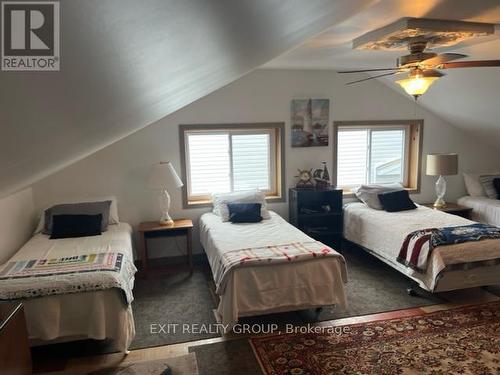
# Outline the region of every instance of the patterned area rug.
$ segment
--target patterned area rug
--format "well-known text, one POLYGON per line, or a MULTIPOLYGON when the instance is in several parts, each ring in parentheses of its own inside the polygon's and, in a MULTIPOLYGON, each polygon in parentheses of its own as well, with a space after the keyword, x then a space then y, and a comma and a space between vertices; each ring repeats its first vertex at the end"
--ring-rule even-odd
POLYGON ((486 304, 452 309, 423 315, 337 327, 336 331, 325 328, 322 332, 285 334, 251 339, 254 350, 266 375, 289 374, 295 375, 304 374, 318 375, 327 374, 477 374, 500 374, 500 301, 486 304))

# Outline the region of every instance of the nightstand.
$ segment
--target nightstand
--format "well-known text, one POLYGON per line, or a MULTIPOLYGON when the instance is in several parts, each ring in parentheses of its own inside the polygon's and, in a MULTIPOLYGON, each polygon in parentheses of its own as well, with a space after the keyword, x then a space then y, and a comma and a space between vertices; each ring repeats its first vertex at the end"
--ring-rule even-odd
POLYGON ((31 355, 25 318, 22 303, 18 302, 0 302, 0 372, 4 374, 20 375, 27 374, 32 374, 32 366, 31 355))
POLYGON ((182 219, 178 220, 174 220, 174 226, 166 226, 160 225, 157 221, 153 222, 143 222, 139 225, 140 249, 141 273, 146 279, 151 273, 172 270, 172 267, 151 267, 149 263, 148 252, 147 239, 151 238, 179 236, 186 236, 188 267, 191 274, 193 271, 192 240, 192 232, 193 224, 191 220, 187 219, 182 219))
POLYGON ((432 203, 427 203, 422 205, 436 210, 438 210, 447 213, 463 217, 469 219, 472 208, 464 206, 454 203, 446 203, 446 206, 442 208, 435 208, 432 203))
POLYGON ((333 248, 337 251, 341 250, 343 237, 343 206, 342 189, 329 188, 321 190, 311 189, 301 189, 293 188, 289 190, 289 217, 290 223, 311 237, 333 248))

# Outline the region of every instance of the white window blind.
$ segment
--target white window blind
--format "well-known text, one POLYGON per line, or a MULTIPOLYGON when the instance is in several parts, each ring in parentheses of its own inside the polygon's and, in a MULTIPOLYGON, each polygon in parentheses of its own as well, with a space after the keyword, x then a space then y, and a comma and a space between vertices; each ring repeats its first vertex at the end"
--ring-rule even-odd
POLYGON ((353 128, 339 128, 338 134, 337 175, 337 182, 338 186, 350 187, 366 183, 385 183, 398 182, 405 183, 406 173, 406 155, 407 129, 399 127, 392 129, 353 128))
POLYGON ((270 138, 269 134, 247 134, 245 135, 232 135, 233 180, 233 191, 239 191, 248 190, 253 188, 257 188, 266 191, 271 189, 270 182, 270 138))
POLYGON ((190 198, 207 196, 212 193, 219 192, 241 191, 256 188, 270 192, 273 188, 273 180, 272 176, 275 171, 275 164, 272 159, 274 135, 269 131, 236 131, 191 132, 187 134, 186 143, 186 161, 188 177, 188 193, 190 198))
POLYGON ((227 192, 231 191, 230 175, 229 138, 229 134, 190 134, 187 139, 189 154, 189 182, 190 194, 197 195, 213 192, 227 192))

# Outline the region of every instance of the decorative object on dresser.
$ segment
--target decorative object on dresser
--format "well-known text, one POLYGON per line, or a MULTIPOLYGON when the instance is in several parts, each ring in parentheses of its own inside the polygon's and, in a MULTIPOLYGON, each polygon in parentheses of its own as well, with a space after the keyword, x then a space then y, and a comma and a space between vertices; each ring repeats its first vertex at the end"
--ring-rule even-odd
POLYGON ((433 203, 422 204, 424 206, 438 210, 447 213, 463 217, 469 220, 472 209, 472 208, 461 205, 454 203, 447 203, 445 207, 435 207, 433 203))
MULTIPOLYGON (((192 245, 192 230, 193 224, 191 220, 187 219, 182 219, 180 220, 174 220, 172 225, 168 226, 161 225, 157 222, 143 222, 139 224, 140 249, 141 273, 143 277, 147 278, 149 274, 156 271, 160 272, 174 269, 172 266, 158 267, 149 267, 147 240, 149 238, 180 236, 186 236, 186 249, 190 274, 193 272, 192 245)), ((175 268, 180 269, 177 265, 175 268)))
POLYGON ((0 372, 6 374, 17 375, 32 374, 32 363, 27 330, 22 302, 0 302, 0 372))
POLYGON ((306 170, 305 168, 304 170, 298 169, 298 176, 294 176, 300 180, 296 183, 296 188, 299 189, 310 189, 314 188, 312 169, 306 170))
POLYGON ((161 212, 161 216, 159 222, 160 225, 173 226, 174 222, 168 212, 170 208, 171 199, 166 187, 173 183, 178 188, 182 187, 183 183, 177 174, 172 164, 169 162, 160 162, 152 167, 148 183, 150 189, 162 191, 159 197, 159 203, 161 212))
POLYGON ((325 189, 329 187, 330 185, 330 177, 326 164, 327 163, 323 161, 322 163, 324 167, 320 169, 316 169, 313 174, 314 179, 316 183, 316 188, 319 189, 325 189))
POLYGON ((291 103, 291 116, 292 130, 291 134, 292 138, 292 147, 328 146, 329 138, 329 133, 328 129, 329 123, 329 99, 294 99, 291 103))
POLYGON ((432 176, 439 176, 439 177, 436 183, 436 192, 437 198, 434 203, 434 207, 439 208, 445 207, 446 205, 444 198, 446 191, 446 181, 444 176, 449 175, 456 175, 458 172, 458 155, 455 153, 443 154, 428 154, 427 159, 426 174, 432 176))
POLYGON ((323 190, 309 189, 299 189, 293 188, 289 190, 289 213, 290 223, 307 234, 315 239, 332 247, 338 251, 341 247, 343 235, 343 204, 342 189, 336 189, 331 187, 323 190))

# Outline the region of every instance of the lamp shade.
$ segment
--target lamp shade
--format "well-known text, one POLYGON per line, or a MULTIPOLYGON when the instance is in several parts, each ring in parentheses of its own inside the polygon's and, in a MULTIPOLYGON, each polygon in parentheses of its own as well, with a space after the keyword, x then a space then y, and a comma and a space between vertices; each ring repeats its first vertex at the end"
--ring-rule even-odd
POLYGON ((174 168, 170 162, 160 162, 152 167, 149 177, 148 184, 149 188, 153 190, 166 190, 167 186, 173 183, 178 188, 183 186, 183 182, 179 177, 174 168))
POLYGON ((451 153, 447 154, 428 154, 427 157, 426 174, 431 176, 450 175, 456 175, 458 172, 458 155, 455 153, 451 153))

